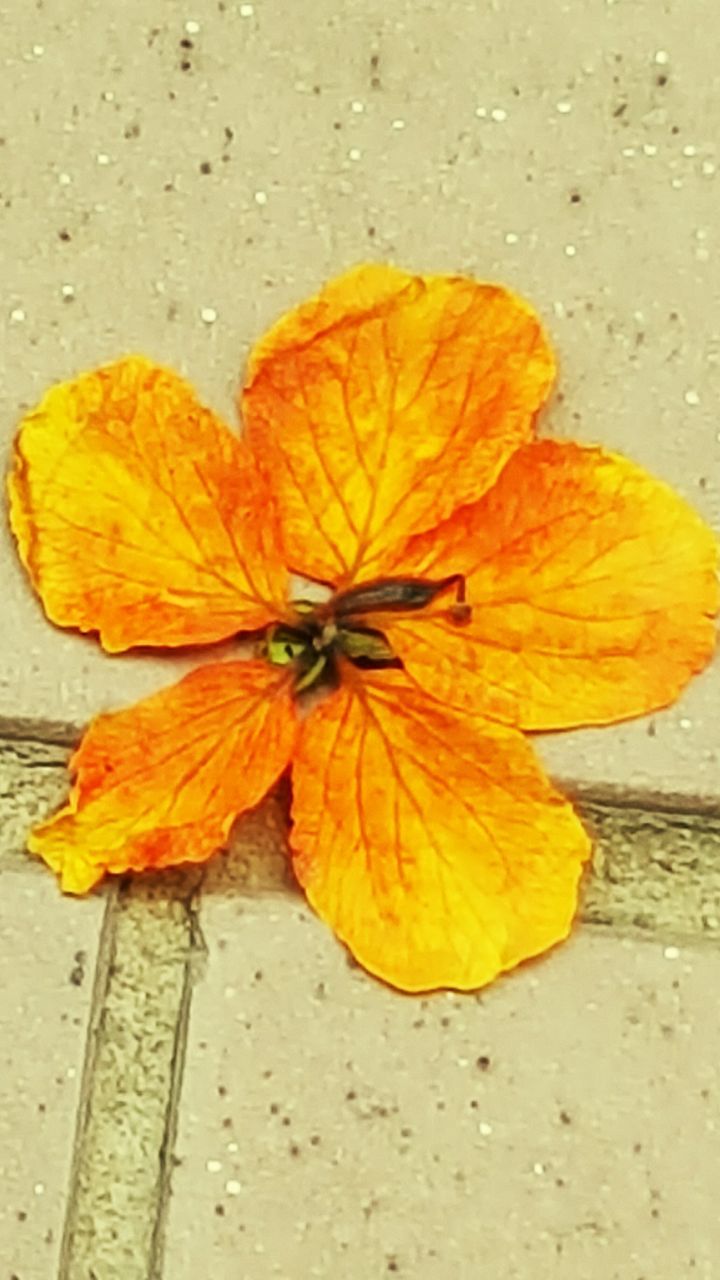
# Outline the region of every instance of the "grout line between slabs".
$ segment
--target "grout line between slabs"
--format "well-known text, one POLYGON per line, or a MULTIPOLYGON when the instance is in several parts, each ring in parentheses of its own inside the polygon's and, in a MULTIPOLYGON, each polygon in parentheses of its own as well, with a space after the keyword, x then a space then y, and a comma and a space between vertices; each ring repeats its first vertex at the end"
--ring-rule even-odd
POLYGON ((115 950, 117 889, 113 886, 109 892, 100 933, 86 1041, 86 1047, 76 1119, 75 1134, 68 1186, 66 1192, 66 1211, 59 1263, 58 1280, 64 1280, 70 1274, 71 1258, 77 1213, 77 1201, 74 1193, 78 1184, 86 1147, 92 1101, 93 1086, 108 988, 115 950))
POLYGON ((108 906, 108 929, 94 992, 95 1001, 89 1033, 58 1280, 161 1280, 165 1227, 192 989, 204 946, 193 903, 203 876, 198 868, 193 874, 177 873, 122 882, 108 906))
POLYGON ((184 963, 184 979, 178 1009, 168 1094, 165 1109, 165 1121, 161 1149, 159 1154, 160 1174, 154 1224, 148 1256, 148 1280, 162 1280, 167 1219, 169 1207, 174 1157, 179 1115, 179 1107, 183 1081, 193 989, 198 969, 198 957, 206 957, 207 950, 200 924, 197 900, 202 882, 202 873, 199 873, 197 883, 186 903, 190 949, 184 963))

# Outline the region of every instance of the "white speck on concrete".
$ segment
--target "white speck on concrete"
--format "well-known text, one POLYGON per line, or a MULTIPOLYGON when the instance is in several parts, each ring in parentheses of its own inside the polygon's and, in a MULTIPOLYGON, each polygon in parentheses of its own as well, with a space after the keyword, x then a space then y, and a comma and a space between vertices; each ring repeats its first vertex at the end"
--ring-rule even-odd
POLYGON ((507 118, 507 110, 498 107, 493 109, 491 112, 491 118, 497 123, 504 122, 507 118))
POLYGON ((254 198, 256 203, 261 206, 265 206, 268 200, 267 193, 261 190, 259 190, 254 193, 254 198))
POLYGON ((37 1182, 33 1188, 35 1195, 39 1196, 43 1194, 45 1190, 45 1184, 41 1182, 37 1182))
POLYGON ((517 234, 513 232, 507 232, 504 238, 506 243, 510 245, 518 242, 519 238, 517 234))
POLYGON ((577 251, 575 246, 571 244, 567 244, 565 247, 565 252, 566 256, 571 257, 575 256, 577 251))
POLYGON ((39 57, 43 55, 45 51, 44 46, 35 43, 32 47, 32 52, 34 56, 39 57))
POLYGON ((396 130, 402 130, 406 127, 406 123, 403 119, 397 118, 392 121, 392 128, 396 130))
POLYGON ((213 307, 203 307, 200 313, 202 321, 206 324, 211 325, 218 319, 218 313, 213 307))
MULTIPOLYGON (((700 404, 700 395, 696 390, 691 388, 686 391, 684 397, 686 403, 691 406, 696 406, 700 404)), ((689 727, 690 723, 681 720, 680 724, 684 727, 689 727)))
POLYGON ((492 1125, 484 1121, 479 1123, 479 1133, 483 1136, 488 1136, 493 1133, 492 1125))
POLYGON ((475 115, 480 118, 486 118, 488 114, 487 108, 482 106, 478 106, 475 110, 475 115))
POLYGON ((565 100, 563 100, 556 103, 556 109, 558 113, 563 114, 569 114, 572 110, 572 102, 565 100))
POLYGON ((648 156, 655 156, 659 150, 656 144, 643 144, 643 153, 648 156))
POLYGON ((206 1167, 207 1171, 213 1173, 220 1172, 222 1168, 221 1162, 215 1159, 208 1159, 206 1162, 206 1167))
POLYGON ((61 293, 63 298, 67 299, 74 298, 75 294, 75 290, 73 284, 63 284, 61 288, 61 293))
POLYGON ((655 54, 654 60, 656 64, 666 66, 669 62, 669 55, 667 51, 663 50, 658 50, 655 54))
POLYGON ((706 176, 711 176, 715 174, 716 170, 716 164, 711 161, 707 160, 702 162, 702 173, 706 176))
POLYGON ((348 158, 353 161, 358 161, 361 157, 361 152, 359 148, 353 147, 348 152, 348 158))
POLYGON ((66 186, 71 184, 72 180, 70 175, 65 172, 61 172, 58 176, 58 181, 60 185, 66 186))
POLYGON ((107 102, 112 102, 115 98, 115 93, 111 90, 103 91, 102 96, 103 100, 107 102))
POLYGON ((536 1175, 541 1176, 546 1172, 546 1167, 543 1163, 539 1162, 535 1162, 533 1165, 533 1171, 536 1175))
POLYGON ((622 149, 622 155, 626 157, 632 157, 636 155, 636 148, 628 146, 622 149))
POLYGON ((254 5, 249 3, 241 4, 239 10, 240 16, 245 18, 253 16, 254 12, 254 5))
POLYGON ((26 314, 23 308, 18 307, 11 310, 10 315, 10 320, 14 323, 22 323, 26 318, 26 314))
POLYGON ((229 1195, 239 1195, 242 1189, 241 1185, 237 1180, 231 1179, 226 1182, 225 1187, 226 1190, 229 1195))
POLYGON ((683 147, 682 152, 684 156, 689 157, 694 157, 697 153, 697 147, 692 144, 688 144, 683 147))
POLYGON ((106 166, 110 164, 110 156, 106 153, 98 153, 96 156, 97 165, 106 166))
POLYGON ((365 109, 364 103, 358 100, 353 100, 350 105, 351 111, 357 114, 363 113, 365 109))
POLYGON ((671 945, 665 947, 663 953, 665 959, 672 961, 677 960, 680 955, 680 951, 678 947, 671 945))
POLYGON ((188 35, 196 35, 201 31, 200 23, 195 20, 190 19, 185 22, 184 26, 185 30, 188 35))

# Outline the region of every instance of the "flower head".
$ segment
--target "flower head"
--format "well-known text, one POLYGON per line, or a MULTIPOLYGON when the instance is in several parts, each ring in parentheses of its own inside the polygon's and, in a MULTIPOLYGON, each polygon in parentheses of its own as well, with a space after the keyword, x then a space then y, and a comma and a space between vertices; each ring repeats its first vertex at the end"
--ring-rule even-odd
POLYGON ((293 792, 290 844, 296 874, 311 903, 368 969, 403 989, 474 988, 559 941, 570 929, 589 840, 570 805, 550 784, 522 731, 607 723, 667 705, 711 656, 718 603, 716 537, 678 496, 632 463, 600 449, 534 438, 534 420, 553 383, 554 360, 534 312, 508 291, 462 278, 414 277, 389 267, 360 267, 278 322, 253 351, 241 405, 246 432, 240 440, 197 400, 182 379, 142 358, 130 357, 52 389, 21 425, 10 481, 11 519, 23 562, 52 622, 97 633, 109 653, 144 646, 208 645, 252 632, 258 645, 254 660, 213 662, 132 708, 96 718, 73 758, 74 783, 67 805, 32 833, 29 847, 57 871, 67 891, 84 893, 104 875, 207 859, 226 842, 233 820, 258 803, 289 766, 293 792), (327 584, 327 598, 319 604, 292 594, 290 572, 327 584))

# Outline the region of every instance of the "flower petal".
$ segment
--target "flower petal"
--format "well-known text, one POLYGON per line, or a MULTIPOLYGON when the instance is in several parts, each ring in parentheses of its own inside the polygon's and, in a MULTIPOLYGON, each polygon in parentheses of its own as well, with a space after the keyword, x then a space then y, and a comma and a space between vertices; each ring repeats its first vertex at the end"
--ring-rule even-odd
POLYGON ((554 362, 538 320, 528 305, 501 287, 458 277, 419 277, 385 266, 364 266, 347 273, 283 319, 262 339, 252 354, 242 408, 248 436, 277 493, 287 562, 306 575, 346 585, 361 572, 367 578, 381 572, 388 549, 412 534, 431 528, 461 504, 477 499, 491 485, 509 455, 531 435, 533 416, 546 397, 554 375, 554 362))
POLYGON ((711 657, 715 642, 713 619, 718 607, 718 542, 712 531, 675 492, 626 459, 592 448, 544 440, 528 445, 515 454, 491 492, 478 503, 458 512, 433 534, 413 539, 403 554, 403 571, 443 576, 451 571, 466 574, 472 621, 459 627, 440 606, 422 615, 378 621, 409 673, 434 695, 454 705, 474 707, 533 731, 612 722, 668 705, 711 657))
POLYGON ((200 405, 189 386, 176 375, 140 357, 130 357, 52 388, 20 428, 9 486, 12 524, 24 563, 53 623, 99 631, 104 648, 113 652, 144 644, 173 646, 209 642, 264 625, 274 614, 269 602, 284 598, 285 572, 279 559, 267 491, 247 448, 211 412, 200 405))
POLYGON ((405 991, 443 987, 474 989, 566 937, 572 922, 581 867, 589 852, 589 841, 570 805, 550 786, 529 745, 517 731, 481 719, 452 714, 414 687, 400 671, 349 676, 350 682, 317 707, 302 726, 293 769, 293 828, 291 836, 296 872, 312 904, 366 968, 405 991))
POLYGON ((76 778, 68 804, 54 816, 35 829, 29 840, 30 851, 40 855, 60 876, 63 890, 83 894, 107 872, 152 869, 187 861, 203 862, 222 846, 236 816, 259 803, 289 762, 298 730, 287 679, 263 662, 232 662, 201 667, 175 685, 127 709, 97 718, 90 726, 70 764, 76 778))

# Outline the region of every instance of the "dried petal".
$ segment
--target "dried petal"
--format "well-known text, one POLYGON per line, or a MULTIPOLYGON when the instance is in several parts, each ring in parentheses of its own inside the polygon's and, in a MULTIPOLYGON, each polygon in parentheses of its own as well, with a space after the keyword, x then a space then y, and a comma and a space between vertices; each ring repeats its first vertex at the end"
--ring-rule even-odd
POLYGON ((457 277, 419 277, 385 266, 365 266, 338 278, 317 296, 280 320, 253 351, 243 405, 248 437, 277 494, 287 563, 307 575, 346 586, 361 573, 364 578, 381 575, 388 551, 410 535, 433 527, 461 504, 477 499, 493 482, 509 455, 531 435, 533 416, 546 397, 554 375, 554 361, 536 316, 524 302, 500 287, 457 277))
POLYGON ((433 606, 425 615, 373 617, 410 673, 425 689, 452 705, 473 707, 533 731, 611 722, 666 706, 708 661, 716 644, 713 619, 718 607, 718 544, 715 535, 673 490, 623 458, 592 448, 543 440, 520 449, 485 499, 456 513, 435 532, 412 540, 402 558, 403 571, 439 575, 452 571, 465 574, 473 621, 459 627, 443 608, 433 606))
POLYGON ((403 990, 414 991, 440 987, 475 988, 566 937, 572 922, 581 867, 589 852, 589 841, 571 808, 546 779, 530 747, 517 731, 484 720, 450 713, 416 688, 400 671, 348 674, 346 684, 313 711, 302 727, 293 769, 293 846, 295 870, 312 904, 366 968, 403 990))
POLYGON ((125 710, 101 716, 92 722, 70 764, 76 779, 67 805, 33 832, 28 845, 60 875, 63 890, 85 894, 105 873, 159 868, 187 861, 204 862, 224 843, 235 817, 258 803, 285 768, 292 752, 297 728, 286 676, 262 662, 212 664, 194 671, 177 684, 125 710))
POLYGON ((284 598, 286 575, 278 556, 272 507, 247 447, 197 401, 190 387, 174 374, 139 357, 131 357, 51 389, 23 422, 16 445, 15 466, 9 480, 12 524, 23 561, 53 623, 99 631, 104 648, 115 653, 135 645, 172 646, 211 642, 265 624, 273 615, 273 603, 284 598))

